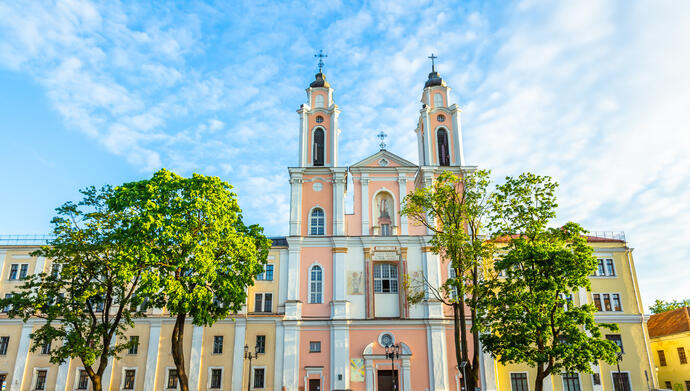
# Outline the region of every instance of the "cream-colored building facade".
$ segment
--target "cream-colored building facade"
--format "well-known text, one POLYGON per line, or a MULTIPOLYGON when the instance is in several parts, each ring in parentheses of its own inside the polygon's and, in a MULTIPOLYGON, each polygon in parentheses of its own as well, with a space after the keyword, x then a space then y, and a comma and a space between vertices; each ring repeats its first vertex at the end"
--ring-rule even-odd
MULTIPOLYGON (((266 270, 248 291, 248 303, 241 312, 218 322, 210 327, 193 326, 189 320, 185 330, 184 351, 190 383, 195 390, 238 390, 245 389, 280 390, 274 379, 281 377, 276 364, 276 349, 283 350, 279 312, 284 312, 278 303, 281 294, 278 283, 281 275, 281 260, 287 256, 287 244, 284 238, 274 238, 274 244, 269 253, 266 270), (248 379, 249 361, 243 359, 245 344, 253 352, 258 344, 260 352, 252 362, 251 379, 248 379)), ((48 354, 40 349, 31 353, 30 333, 39 327, 40 320, 31 320, 25 323, 18 319, 9 319, 4 309, 0 309, 0 354, 0 390, 18 391, 49 390, 90 390, 91 386, 81 372, 84 366, 78 358, 58 366, 50 363, 48 354)), ((160 310, 149 310, 146 317, 135 321, 135 327, 127 332, 127 338, 137 338, 139 342, 136 348, 123 352, 117 360, 111 360, 104 377, 103 390, 125 390, 125 383, 133 380, 133 390, 159 391, 176 389, 175 366, 172 358, 170 338, 175 320, 160 310)), ((28 239, 26 244, 21 238, 13 244, 0 246, 0 295, 4 296, 17 288, 20 278, 26 275, 49 271, 51 266, 50 260, 29 255, 40 246, 28 239)))

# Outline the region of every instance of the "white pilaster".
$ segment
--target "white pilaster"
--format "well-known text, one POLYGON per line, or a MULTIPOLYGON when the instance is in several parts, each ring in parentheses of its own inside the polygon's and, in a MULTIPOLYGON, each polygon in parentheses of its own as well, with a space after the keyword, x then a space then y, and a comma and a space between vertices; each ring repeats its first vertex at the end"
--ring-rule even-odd
POLYGON ((457 105, 453 104, 450 108, 451 112, 451 118, 453 129, 453 135, 454 141, 453 146, 455 151, 454 154, 454 165, 465 166, 464 156, 461 127, 460 116, 461 111, 457 105))
POLYGON ((56 380, 55 391, 67 391, 66 386, 67 379, 69 372, 70 368, 71 360, 68 359, 67 361, 59 365, 56 380))
POLYGON ((288 282, 288 276, 287 272, 288 266, 288 249, 281 249, 279 253, 279 286, 278 305, 284 305, 286 298, 287 300, 288 282))
POLYGON ((299 144, 298 167, 305 167, 307 164, 307 151, 309 147, 307 144, 308 140, 308 119, 306 113, 310 109, 309 105, 302 105, 298 111, 300 117, 299 128, 299 144))
POLYGON ((299 300, 300 274, 300 259, 301 245, 298 243, 290 243, 288 250, 288 283, 287 300, 299 300))
POLYGON ((150 324, 149 329, 149 335, 147 353, 146 367, 144 373, 144 389, 149 390, 153 390, 155 386, 156 375, 158 371, 158 352, 160 344, 161 330, 161 320, 153 318, 149 320, 150 324))
POLYGON ((113 368, 113 361, 114 359, 112 355, 108 360, 106 368, 103 374, 102 381, 102 386, 103 390, 115 390, 119 388, 119 386, 114 387, 113 388, 111 384, 113 368))
POLYGON ((431 332, 427 334, 431 339, 431 349, 429 353, 432 362, 433 382, 433 390, 438 391, 449 391, 448 370, 447 360, 446 339, 445 327, 442 322, 429 322, 431 323, 427 326, 431 332))
POLYGON ((22 327, 13 374, 12 378, 12 382, 9 387, 10 391, 19 391, 22 387, 22 383, 25 377, 26 365, 31 343, 30 335, 32 331, 33 325, 32 323, 25 323, 22 327))
POLYGON ((282 380, 284 352, 284 330, 283 325, 281 321, 277 321, 276 324, 275 351, 274 379, 274 391, 281 391, 282 387, 282 380))
POLYGON ((407 357, 402 358, 402 366, 403 386, 403 390, 411 390, 410 362, 409 356, 407 357))
POLYGON ((285 387, 287 391, 298 391, 299 387, 299 358, 300 336, 299 337, 300 328, 296 322, 284 323, 284 339, 283 380, 283 387, 285 387))
MULTIPOLYGON (((342 250, 335 250, 333 253, 333 271, 332 275, 333 283, 332 282, 333 290, 333 300, 338 301, 345 300, 345 285, 346 281, 345 260, 346 253, 342 252, 342 250)), ((343 247, 338 246, 339 249, 343 247)))
POLYGON ((362 173, 360 178, 361 184, 361 194, 362 226, 362 236, 370 235, 369 220, 369 199, 368 182, 369 184, 368 174, 362 173))
POLYGON ((374 391, 374 378, 375 378, 373 366, 373 360, 365 358, 365 373, 366 391, 374 391))
POLYGON ((346 172, 346 168, 334 168, 333 170, 334 176, 333 205, 333 234, 336 236, 345 236, 345 215, 344 211, 345 207, 345 194, 346 172))
MULTIPOLYGON (((442 285, 439 256, 429 251, 427 251, 422 253, 423 259, 423 271, 429 286, 437 287, 442 285)), ((433 319, 444 318, 442 304, 433 295, 429 294, 427 286, 426 302, 427 312, 426 316, 433 319)))
POLYGON ((45 257, 37 257, 36 263, 35 265, 34 274, 38 274, 44 272, 46 259, 45 257))
POLYGON ((495 361, 491 355, 483 351, 482 345, 480 339, 480 372, 482 387, 484 391, 498 391, 496 372, 496 365, 495 361))
POLYGON ((349 341, 349 328, 346 322, 339 322, 331 324, 331 374, 330 372, 331 383, 330 390, 344 390, 350 388, 350 375, 349 354, 350 350, 349 341), (340 375, 340 381, 338 378, 340 375))
POLYGON ((543 382, 543 391, 552 391, 554 390, 553 381, 553 377, 550 375, 546 377, 543 382))
POLYGON ((4 250, 0 250, 0 281, 2 281, 6 280, 6 278, 3 274, 4 270, 4 266, 6 255, 6 250, 2 249, 4 250))
POLYGON ((290 169, 290 182, 291 186, 290 209, 290 236, 296 236, 301 235, 302 190, 302 170, 296 169, 290 169))
POLYGON ((232 383, 231 387, 232 391, 242 391, 243 377, 243 372, 244 363, 243 359, 246 331, 246 320, 242 318, 237 318, 234 323, 235 323, 233 354, 234 359, 232 370, 232 383))
MULTIPOLYGON (((432 156, 432 145, 433 139, 432 135, 433 131, 430 127, 429 114, 429 106, 421 110, 424 131, 423 135, 425 156, 425 162, 421 165, 430 166, 434 160, 432 156)), ((438 165, 437 163, 432 165, 438 165)))
MULTIPOLYGON (((403 200, 407 194, 407 179, 404 173, 400 173, 398 177, 399 191, 399 195, 400 209, 402 209, 403 204, 403 200)), ((400 235, 408 235, 408 218, 406 215, 400 214, 400 235)))
POLYGON ((189 383, 190 391, 198 391, 205 387, 199 386, 201 366, 201 354, 203 339, 204 327, 194 325, 192 333, 192 344, 190 357, 189 376, 189 383))

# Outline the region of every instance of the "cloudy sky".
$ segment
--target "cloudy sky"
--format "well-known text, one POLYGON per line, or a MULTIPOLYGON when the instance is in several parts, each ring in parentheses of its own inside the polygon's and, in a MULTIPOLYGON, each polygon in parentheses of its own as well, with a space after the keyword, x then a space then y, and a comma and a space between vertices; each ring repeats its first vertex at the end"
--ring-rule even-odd
POLYGON ((317 67, 313 55, 321 48, 328 54, 325 70, 341 110, 341 165, 351 164, 378 150, 375 134, 382 129, 389 134, 388 149, 412 161, 417 161, 414 129, 432 52, 438 55, 438 69, 452 89, 452 100, 462 107, 466 161, 492 170, 496 179, 529 171, 554 177, 561 183, 559 221, 576 220, 592 230, 624 231, 634 251, 644 301, 690 297, 690 201, 690 1, 608 1, 485 3, 433 1, 373 1, 355 6, 337 2, 186 2, 180 4, 67 1, 49 2, 0 2, 0 163, 3 169, 0 197, 0 234, 48 233, 55 206, 78 197, 77 188, 146 178, 162 166, 188 176, 193 172, 220 176, 234 185, 248 221, 263 224, 270 235, 286 234, 289 198, 286 167, 297 164, 297 112, 317 67))

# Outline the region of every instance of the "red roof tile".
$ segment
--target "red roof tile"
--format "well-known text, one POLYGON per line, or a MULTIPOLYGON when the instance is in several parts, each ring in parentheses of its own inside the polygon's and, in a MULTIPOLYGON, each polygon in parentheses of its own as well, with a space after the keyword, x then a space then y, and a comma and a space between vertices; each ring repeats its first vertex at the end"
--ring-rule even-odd
POLYGON ((648 320, 648 331, 650 337, 657 337, 690 331, 690 307, 684 307, 678 309, 657 314, 652 315, 648 320))

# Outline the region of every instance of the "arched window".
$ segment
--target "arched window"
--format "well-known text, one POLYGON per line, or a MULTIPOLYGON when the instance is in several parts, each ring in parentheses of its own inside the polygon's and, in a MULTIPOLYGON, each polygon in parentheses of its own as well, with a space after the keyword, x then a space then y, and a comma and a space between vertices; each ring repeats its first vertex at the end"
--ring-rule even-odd
POLYGON ((322 289, 323 287, 323 274, 322 269, 319 265, 315 265, 311 267, 309 274, 309 303, 322 303, 323 299, 322 289))
POLYGON ((310 235, 325 235, 325 215, 324 211, 320 208, 314 208, 311 213, 310 218, 310 235))
POLYGON ((439 107, 443 106, 443 99, 441 94, 439 93, 435 93, 434 96, 434 107, 439 107))
POLYGON ((444 166, 449 166, 450 164, 449 148, 448 135, 447 131, 442 128, 437 131, 437 142, 439 161, 439 165, 444 166))
POLYGON ((314 131, 313 150, 313 166, 324 166, 324 132, 322 128, 318 128, 314 131))
POLYGON ((318 108, 323 108, 324 106, 324 96, 322 95, 316 95, 315 98, 315 107, 318 108))

